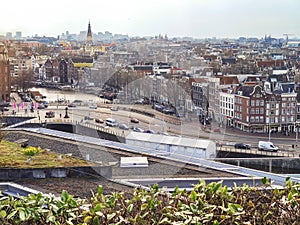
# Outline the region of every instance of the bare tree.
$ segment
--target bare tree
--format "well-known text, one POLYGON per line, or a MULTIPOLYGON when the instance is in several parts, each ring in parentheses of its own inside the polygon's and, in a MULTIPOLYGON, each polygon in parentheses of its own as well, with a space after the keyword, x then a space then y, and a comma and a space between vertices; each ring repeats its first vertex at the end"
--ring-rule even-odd
POLYGON ((21 73, 16 77, 12 78, 12 85, 16 87, 18 91, 20 88, 21 90, 21 91, 25 92, 30 88, 32 87, 32 84, 34 80, 34 74, 32 69, 29 69, 25 70, 21 70, 21 73))

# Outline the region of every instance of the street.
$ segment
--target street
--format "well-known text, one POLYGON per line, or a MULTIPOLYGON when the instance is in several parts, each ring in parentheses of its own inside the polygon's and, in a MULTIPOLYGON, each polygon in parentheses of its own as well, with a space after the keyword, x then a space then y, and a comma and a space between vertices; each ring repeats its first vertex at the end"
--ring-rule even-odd
MULTIPOLYGON (((196 138, 210 139, 215 141, 224 145, 232 146, 236 143, 245 143, 250 144, 253 148, 257 148, 258 142, 259 140, 268 141, 269 139, 268 134, 249 133, 243 132, 234 128, 225 128, 213 123, 209 126, 202 125, 197 118, 180 118, 180 120, 176 119, 180 124, 169 123, 170 119, 176 117, 169 116, 152 109, 150 105, 125 105, 105 104, 104 99, 98 98, 93 99, 92 97, 88 96, 83 96, 89 99, 81 104, 80 104, 75 107, 68 107, 67 102, 63 103, 59 103, 52 101, 48 108, 42 109, 36 109, 32 112, 26 108, 26 103, 23 109, 10 106, 8 111, 2 113, 6 115, 11 115, 14 109, 16 116, 34 116, 36 122, 52 122, 71 121, 81 123, 86 123, 99 126, 104 127, 126 135, 135 127, 141 128, 143 130, 153 131, 155 133, 162 133, 166 135, 186 136, 196 138), (101 124, 95 122, 95 119, 102 119, 104 122, 106 118, 114 118, 120 124, 125 124, 132 129, 124 130, 117 128, 106 127, 105 123, 101 124), (136 108, 140 110, 153 113, 156 117, 152 117, 129 111, 133 108, 136 108), (45 116, 48 111, 54 111, 55 115, 54 118, 46 118, 45 116), (131 117, 139 120, 139 123, 134 123, 130 122, 131 117), (94 105, 96 102, 98 106, 96 109, 91 107, 91 98, 94 105), (65 118, 66 112, 69 118, 65 118)), ((270 134, 270 140, 283 151, 286 151, 300 153, 300 149, 296 141, 294 136, 286 136, 278 134, 270 134)), ((20 102, 17 95, 13 95, 16 99, 20 102)), ((66 95, 71 99, 72 95, 66 95)))

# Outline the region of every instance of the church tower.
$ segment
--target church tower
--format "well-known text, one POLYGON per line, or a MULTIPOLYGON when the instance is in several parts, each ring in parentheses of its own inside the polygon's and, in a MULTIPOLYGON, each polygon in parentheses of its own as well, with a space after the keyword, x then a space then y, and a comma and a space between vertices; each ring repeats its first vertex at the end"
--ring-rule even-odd
POLYGON ((90 45, 91 45, 93 41, 92 40, 92 35, 90 22, 90 20, 88 24, 87 39, 87 44, 90 45))
POLYGON ((10 69, 8 55, 7 49, 3 43, 0 43, 0 81, 1 79, 0 88, 0 102, 2 102, 9 101, 10 99, 11 86, 10 73, 10 69))

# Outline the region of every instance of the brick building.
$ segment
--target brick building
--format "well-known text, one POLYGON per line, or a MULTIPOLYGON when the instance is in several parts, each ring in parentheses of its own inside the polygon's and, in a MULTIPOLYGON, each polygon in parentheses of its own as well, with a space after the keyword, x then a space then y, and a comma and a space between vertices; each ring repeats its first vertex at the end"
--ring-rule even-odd
POLYGON ((10 73, 10 69, 8 57, 7 50, 4 44, 0 43, 0 77, 1 81, 0 86, 0 102, 10 101, 11 84, 10 73))

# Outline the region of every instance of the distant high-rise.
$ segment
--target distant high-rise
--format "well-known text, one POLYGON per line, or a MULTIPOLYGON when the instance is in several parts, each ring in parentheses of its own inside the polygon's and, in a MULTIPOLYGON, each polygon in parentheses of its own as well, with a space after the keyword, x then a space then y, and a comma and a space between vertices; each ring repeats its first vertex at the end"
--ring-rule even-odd
POLYGON ((90 22, 90 20, 88 24, 87 39, 87 44, 92 44, 92 35, 90 22))
POLYGON ((18 39, 22 39, 22 32, 21 31, 17 31, 15 36, 17 40, 18 39))
POLYGON ((0 43, 0 81, 1 79, 0 88, 0 102, 9 101, 11 88, 10 71, 9 61, 8 57, 8 53, 6 48, 4 44, 2 43, 0 43))
POLYGON ((7 40, 8 39, 12 39, 12 32, 7 32, 6 35, 7 40))

